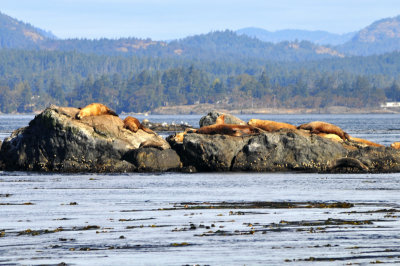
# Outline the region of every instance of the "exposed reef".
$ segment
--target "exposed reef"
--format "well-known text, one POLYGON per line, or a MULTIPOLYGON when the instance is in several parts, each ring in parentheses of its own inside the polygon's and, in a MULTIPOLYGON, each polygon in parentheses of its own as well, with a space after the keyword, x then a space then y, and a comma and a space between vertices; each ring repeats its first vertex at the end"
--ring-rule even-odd
POLYGON ((400 171, 400 150, 389 147, 379 147, 370 145, 366 142, 355 141, 351 138, 344 140, 338 137, 334 138, 329 134, 317 134, 306 130, 285 128, 270 133, 258 128, 251 136, 241 131, 235 132, 236 128, 246 127, 246 123, 231 115, 218 113, 211 112, 200 120, 200 125, 206 127, 215 123, 232 128, 233 134, 212 130, 209 135, 200 130, 189 129, 179 134, 169 136, 166 141, 155 133, 139 129, 135 132, 124 128, 124 122, 117 116, 107 114, 88 116, 76 120, 77 108, 50 106, 31 121, 27 127, 16 130, 1 144, 0 167, 5 170, 64 172, 124 172, 147 171, 155 172, 174 171, 253 171, 260 172, 281 171, 378 173, 400 171))
POLYGON ((339 142, 326 138, 300 131, 281 130, 277 132, 267 132, 252 136, 243 136, 239 137, 222 135, 209 135, 190 133, 185 135, 182 143, 175 141, 173 137, 167 138, 171 145, 178 153, 186 166, 191 165, 199 171, 287 171, 328 172, 396 172, 400 170, 400 152, 388 147, 375 147, 363 146, 357 143, 339 142))
MULTIPOLYGON (((10 137, 5 139, 1 149, 1 156, 5 170, 23 170, 69 172, 127 172, 139 170, 134 160, 130 161, 130 157, 126 155, 133 150, 149 149, 141 144, 145 143, 149 146, 156 146, 162 149, 150 149, 158 154, 171 148, 162 137, 139 130, 135 133, 123 128, 123 122, 119 117, 111 115, 88 116, 78 120, 74 118, 80 109, 75 108, 50 106, 32 120, 27 127, 19 129, 13 132, 10 137)), ((152 167, 153 171, 164 171, 169 169, 152 167)), ((175 161, 176 168, 180 166, 180 161, 175 161)))

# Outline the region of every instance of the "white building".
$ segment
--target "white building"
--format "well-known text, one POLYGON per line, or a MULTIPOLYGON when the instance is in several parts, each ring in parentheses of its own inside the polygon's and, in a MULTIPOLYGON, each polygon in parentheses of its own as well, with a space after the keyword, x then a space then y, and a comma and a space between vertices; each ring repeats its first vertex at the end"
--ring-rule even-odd
POLYGON ((388 102, 381 104, 381 107, 384 108, 400 108, 400 102, 388 102))

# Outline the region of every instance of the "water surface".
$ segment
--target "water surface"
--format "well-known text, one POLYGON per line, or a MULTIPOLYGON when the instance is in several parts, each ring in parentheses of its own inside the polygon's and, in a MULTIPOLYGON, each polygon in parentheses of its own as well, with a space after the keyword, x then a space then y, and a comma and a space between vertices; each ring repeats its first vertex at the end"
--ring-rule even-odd
MULTIPOLYGON (((227 265, 280 265, 284 264, 295 265, 309 264, 313 262, 335 265, 380 263, 400 263, 400 174, 304 174, 282 173, 199 173, 195 174, 173 173, 151 174, 49 174, 18 172, 0 172, 0 264, 36 265, 65 263, 87 265, 227 265)), ((244 121, 254 117, 297 124, 317 120, 327 121, 338 125, 354 136, 361 137, 387 145, 400 139, 400 124, 397 115, 257 115, 259 116, 240 116, 244 121)), ((5 138, 16 128, 27 126, 33 116, 8 116, 0 116, 0 138, 5 138)), ((175 123, 185 121, 196 127, 200 116, 148 116, 149 121, 175 123)))
POLYGON ((0 177, 0 229, 3 233, 0 239, 0 263, 11 264, 53 264, 64 262, 68 264, 119 265, 139 264, 156 265, 177 265, 192 264, 224 265, 228 264, 239 265, 260 264, 279 265, 283 263, 308 264, 312 260, 344 264, 349 263, 400 262, 400 222, 400 180, 398 174, 372 175, 291 174, 279 173, 182 174, 178 173, 154 174, 95 175, 60 175, 54 174, 4 173, 0 177))

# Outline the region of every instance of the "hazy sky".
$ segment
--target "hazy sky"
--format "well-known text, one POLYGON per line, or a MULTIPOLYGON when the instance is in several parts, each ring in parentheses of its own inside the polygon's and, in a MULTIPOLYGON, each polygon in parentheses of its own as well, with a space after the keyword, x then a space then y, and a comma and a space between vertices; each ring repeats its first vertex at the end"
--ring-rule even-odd
POLYGON ((250 26, 263 28, 272 31, 283 29, 325 30, 335 33, 344 33, 361 29, 378 19, 400 15, 400 0, 232 0, 0 0, 0 11, 6 14, 40 28, 51 31, 60 38, 99 38, 104 37, 111 38, 128 37, 151 38, 157 40, 166 40, 218 30, 230 29, 235 30, 250 26))

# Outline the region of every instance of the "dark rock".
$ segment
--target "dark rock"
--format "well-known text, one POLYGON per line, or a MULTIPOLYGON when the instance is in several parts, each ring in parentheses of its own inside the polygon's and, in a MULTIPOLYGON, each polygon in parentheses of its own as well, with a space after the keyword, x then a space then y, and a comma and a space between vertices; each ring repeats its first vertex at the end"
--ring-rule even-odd
POLYGON ((1 156, 7 170, 59 171, 64 172, 119 172, 134 171, 138 168, 133 164, 124 160, 124 155, 131 150, 139 148, 140 144, 146 141, 157 143, 164 149, 170 149, 169 144, 159 136, 147 133, 141 130, 135 133, 123 128, 123 122, 119 117, 108 115, 85 117, 81 120, 74 120, 74 118, 79 109, 51 106, 35 117, 27 127, 16 130, 4 142, 1 149, 1 156))
POLYGON ((197 169, 193 166, 185 166, 187 167, 182 167, 181 170, 181 172, 188 173, 196 173, 197 171, 197 169))
MULTIPOLYGON (((359 147, 356 149, 350 149, 347 155, 348 158, 355 158, 368 168, 367 172, 379 173, 392 172, 400 172, 400 151, 389 147, 370 147, 359 147)), ((346 169, 346 168, 341 171, 352 172, 362 172, 355 169, 346 169)))
POLYGON ((317 136, 311 138, 295 132, 287 131, 272 133, 265 133, 253 136, 245 136, 239 137, 220 135, 187 134, 184 139, 181 149, 177 151, 181 158, 187 158, 184 162, 185 165, 192 165, 200 171, 274 171, 307 170, 320 171, 327 168, 330 162, 336 158, 342 157, 346 154, 346 150, 339 144, 317 136))
POLYGON ((233 170, 260 171, 288 171, 292 170, 313 171, 323 171, 328 168, 333 159, 345 156, 347 150, 340 144, 321 137, 303 135, 297 132, 287 131, 289 132, 282 131, 275 133, 265 133, 251 138, 247 144, 238 152, 232 167, 233 170))
MULTIPOLYGON (((3 160, 1 154, 0 155, 0 170, 3 170, 5 166, 4 165, 3 160)), ((2 141, 0 141, 0 150, 1 152, 2 141)))
MULTIPOLYGON (((344 172, 365 173, 400 172, 400 151, 389 147, 374 147, 350 141, 339 142, 318 136, 302 130, 283 130, 276 132, 266 132, 254 135, 232 136, 218 134, 214 135, 200 134, 190 132, 168 137, 167 141, 155 134, 150 134, 140 129, 135 133, 123 128, 123 122, 119 117, 108 115, 85 117, 81 120, 74 119, 79 109, 51 106, 33 119, 27 127, 16 130, 1 144, 0 161, 0 169, 72 172, 89 172, 174 171, 192 172, 201 171, 296 171, 340 173, 344 172)), ((209 117, 218 117, 211 112, 209 117)), ((202 122, 211 120, 205 117, 202 122)))
POLYGON ((229 114, 225 114, 217 111, 213 111, 202 117, 199 122, 199 126, 202 127, 211 125, 215 124, 216 120, 219 116, 224 114, 225 116, 225 124, 233 124, 246 125, 246 122, 245 122, 238 118, 234 116, 229 114))
POLYGON ((196 161, 195 165, 197 169, 201 170, 214 171, 212 170, 221 171, 226 171, 231 169, 233 159, 235 158, 239 150, 241 150, 248 141, 249 137, 237 137, 221 135, 214 135, 214 137, 211 137, 211 141, 207 142, 208 145, 205 145, 205 140, 210 136, 206 135, 201 135, 199 138, 196 133, 196 135, 191 135, 185 139, 184 144, 185 148, 188 152, 188 158, 194 158, 199 157, 194 161, 196 161))
POLYGON ((346 141, 342 143, 297 130, 282 130, 274 133, 262 133, 257 135, 237 137, 222 135, 208 135, 192 133, 186 134, 182 143, 174 143, 174 138, 167 139, 180 156, 184 167, 194 167, 199 171, 295 171, 318 172, 353 172, 357 173, 368 172, 381 172, 400 171, 400 152, 390 148, 363 147, 346 141))
POLYGON ((133 150, 128 153, 123 158, 128 161, 137 166, 139 171, 151 172, 158 171, 178 170, 181 166, 181 162, 179 157, 175 151, 171 149, 161 150, 154 148, 142 148, 133 150))
POLYGON ((356 171, 361 171, 368 172, 369 170, 369 168, 364 164, 362 162, 355 158, 351 158, 345 157, 344 158, 340 158, 336 160, 333 164, 331 168, 331 171, 333 171, 337 170, 342 171, 345 169, 346 172, 350 172, 353 170, 351 169, 356 169, 356 171))

